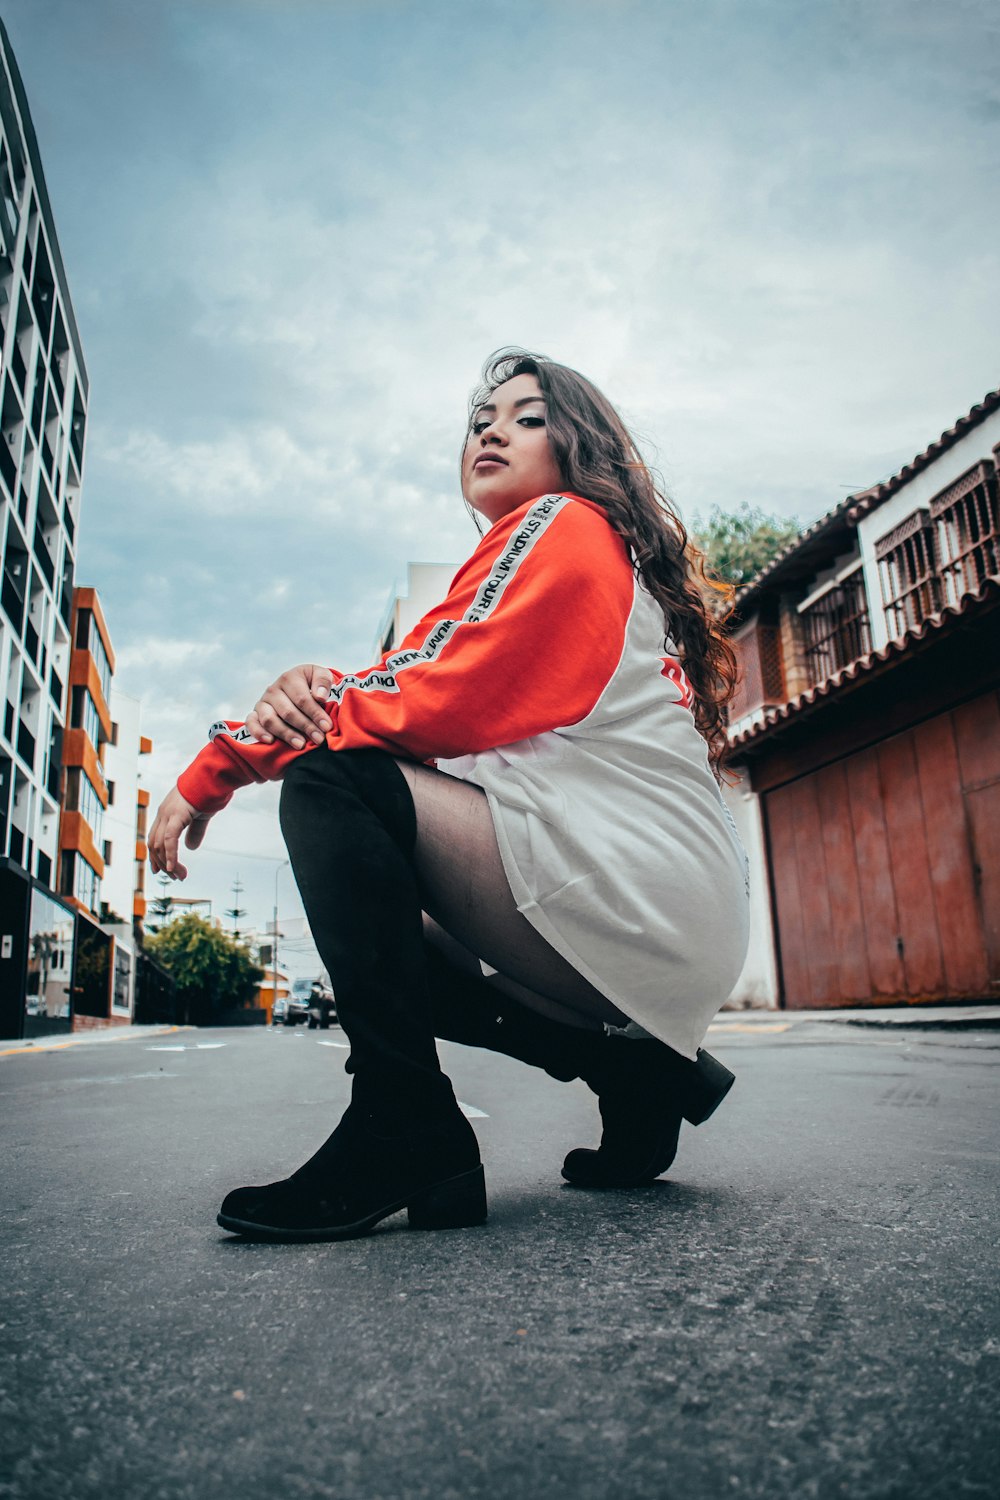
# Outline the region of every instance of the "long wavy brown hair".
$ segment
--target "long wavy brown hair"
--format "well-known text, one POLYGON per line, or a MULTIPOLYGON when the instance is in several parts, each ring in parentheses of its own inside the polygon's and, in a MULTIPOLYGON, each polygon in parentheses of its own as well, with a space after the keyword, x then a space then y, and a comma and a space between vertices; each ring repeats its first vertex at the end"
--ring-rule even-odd
POLYGON ((477 411, 501 384, 521 374, 535 375, 546 398, 546 424, 566 489, 595 502, 604 510, 612 527, 631 550, 637 576, 663 609, 665 633, 675 645, 695 695, 694 721, 707 742, 710 764, 720 780, 727 747, 725 710, 734 690, 738 666, 732 649, 723 633, 724 622, 731 609, 732 589, 707 575, 703 555, 692 543, 677 512, 654 480, 622 418, 604 395, 579 372, 524 349, 506 348, 493 353, 483 367, 481 382, 470 398, 470 427, 477 411))

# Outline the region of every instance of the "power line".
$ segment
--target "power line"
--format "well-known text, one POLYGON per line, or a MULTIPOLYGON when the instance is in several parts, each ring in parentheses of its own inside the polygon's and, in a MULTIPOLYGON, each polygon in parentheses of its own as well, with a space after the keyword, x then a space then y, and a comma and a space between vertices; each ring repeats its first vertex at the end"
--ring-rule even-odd
POLYGON ((213 855, 217 854, 240 859, 257 859, 272 862, 284 863, 288 856, 269 855, 243 850, 224 849, 206 845, 201 847, 197 852, 198 855, 213 855))

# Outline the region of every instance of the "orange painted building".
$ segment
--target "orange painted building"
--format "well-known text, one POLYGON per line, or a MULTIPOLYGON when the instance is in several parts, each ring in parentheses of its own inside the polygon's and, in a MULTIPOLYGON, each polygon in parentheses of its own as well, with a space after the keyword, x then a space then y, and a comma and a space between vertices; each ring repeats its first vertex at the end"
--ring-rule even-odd
POLYGON ((114 652, 96 589, 76 587, 73 597, 67 726, 63 743, 63 767, 58 859, 58 892, 80 911, 97 917, 100 910, 100 883, 104 873, 104 815, 109 803, 109 791, 104 769, 104 752, 113 732, 110 705, 111 681, 114 670, 114 652))

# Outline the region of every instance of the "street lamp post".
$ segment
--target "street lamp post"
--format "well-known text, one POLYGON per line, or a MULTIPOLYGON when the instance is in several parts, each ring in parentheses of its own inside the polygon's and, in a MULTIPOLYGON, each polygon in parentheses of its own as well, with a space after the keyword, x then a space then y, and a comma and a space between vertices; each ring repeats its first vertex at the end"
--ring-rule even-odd
POLYGON ((278 991, 278 941, 279 937, 278 926, 278 880, 281 870, 290 864, 289 860, 285 859, 277 866, 275 874, 273 917, 273 980, 272 1019, 278 991))

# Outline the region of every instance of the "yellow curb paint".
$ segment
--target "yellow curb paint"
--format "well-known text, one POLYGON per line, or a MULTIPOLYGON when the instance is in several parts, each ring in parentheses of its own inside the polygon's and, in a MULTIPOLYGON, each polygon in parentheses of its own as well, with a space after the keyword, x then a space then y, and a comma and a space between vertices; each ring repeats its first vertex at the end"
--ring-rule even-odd
POLYGON ((792 1023, 786 1022, 762 1023, 745 1023, 726 1022, 722 1023, 713 1023, 709 1028, 710 1032, 727 1031, 732 1031, 751 1034, 765 1032, 783 1032, 789 1029, 792 1023))
MULTIPOLYGON (((88 1038, 81 1036, 71 1037, 69 1039, 57 1042, 39 1042, 7 1049, 0 1049, 0 1057, 9 1056, 28 1056, 56 1050, 61 1050, 83 1044, 88 1038)), ((103 1041, 122 1041, 139 1039, 131 1031, 113 1035, 109 1027, 109 1034, 99 1039, 103 1041)), ((167 1029, 148 1034, 167 1035, 193 1028, 185 1026, 173 1026, 167 1029)))

